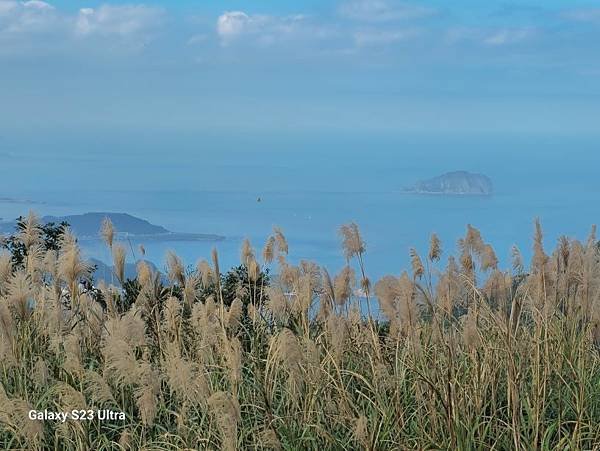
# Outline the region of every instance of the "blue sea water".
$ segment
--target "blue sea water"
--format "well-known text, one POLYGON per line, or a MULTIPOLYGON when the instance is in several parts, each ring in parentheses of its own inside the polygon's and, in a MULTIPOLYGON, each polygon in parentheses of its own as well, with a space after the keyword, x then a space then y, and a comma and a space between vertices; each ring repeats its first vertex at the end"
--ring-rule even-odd
MULTIPOLYGON (((42 130, 34 134, 0 133, 0 196, 38 201, 38 205, 0 203, 0 217, 13 218, 32 208, 41 214, 63 215, 96 211, 128 212, 177 232, 215 233, 228 237, 220 243, 147 243, 147 257, 162 268, 167 250, 175 250, 189 265, 209 256, 213 245, 218 248, 223 268, 237 264, 241 240, 246 237, 260 250, 274 225, 281 227, 289 240, 291 260, 313 260, 335 272, 345 264, 337 231, 340 225, 353 220, 359 225, 367 244, 366 267, 371 278, 408 269, 410 246, 425 254, 430 234, 435 231, 441 237, 446 255, 453 252, 468 223, 477 227, 496 250, 502 263, 508 265, 511 246, 516 243, 527 257, 530 253, 534 217, 541 218, 548 247, 562 234, 584 239, 592 225, 600 220, 600 136, 465 134, 411 134, 295 133, 189 132, 101 130, 90 131, 42 130), (489 197, 456 197, 406 195, 400 191, 418 180, 454 170, 465 170, 485 173, 494 180, 495 194, 489 197)), ((108 253, 100 243, 85 242, 86 255, 107 261, 108 253)))

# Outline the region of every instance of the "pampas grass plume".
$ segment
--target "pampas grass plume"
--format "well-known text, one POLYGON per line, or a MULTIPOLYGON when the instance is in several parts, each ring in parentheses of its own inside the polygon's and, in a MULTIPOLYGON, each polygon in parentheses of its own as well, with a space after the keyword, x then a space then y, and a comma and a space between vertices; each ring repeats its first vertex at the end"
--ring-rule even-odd
POLYGON ((223 391, 217 391, 208 400, 208 404, 218 426, 222 437, 222 449, 225 451, 235 451, 237 448, 237 437, 238 423, 240 419, 240 408, 237 399, 223 391))
POLYGON ((352 295, 354 286, 356 282, 355 273, 353 269, 349 266, 345 266, 342 270, 334 279, 334 298, 337 305, 343 305, 349 300, 352 295))
POLYGON ((272 263, 273 260, 275 255, 275 251, 276 241, 274 237, 270 236, 267 240, 263 249, 263 259, 264 263, 268 265, 268 264, 272 263))
POLYGON ((105 217, 102 222, 100 231, 100 235, 109 248, 112 249, 116 232, 116 231, 110 218, 109 217, 105 217))
POLYGON ((245 266, 249 265, 249 262, 254 259, 254 252, 250 242, 247 238, 243 240, 242 246, 240 254, 240 260, 241 264, 245 266))
POLYGON ((414 280, 419 279, 425 274, 425 269, 421 259, 415 248, 411 248, 409 253, 410 255, 413 274, 414 280))
POLYGON ((25 246, 29 250, 33 245, 39 244, 40 240, 41 231, 40 230, 40 221, 38 216, 34 212, 30 211, 28 215, 23 222, 24 222, 24 228, 19 234, 18 238, 25 246))
POLYGON ((274 232, 274 236, 278 251, 283 254, 286 255, 288 254, 289 250, 288 244, 286 239, 281 229, 277 227, 274 227, 273 232, 274 232))
POLYGON ((112 248, 114 269, 117 278, 122 285, 125 281, 125 270, 126 254, 126 250, 124 246, 120 245, 117 245, 112 248))
POLYGON ((167 252, 167 270, 169 279, 173 282, 178 284, 182 288, 185 284, 185 270, 184 263, 178 255, 171 251, 167 252))
POLYGON ((441 242, 437 234, 433 233, 430 239, 430 244, 428 256, 429 260, 433 262, 440 260, 442 252, 441 242))
POLYGON ((342 246, 346 259, 351 259, 352 257, 365 253, 366 247, 360 233, 358 226, 354 223, 350 223, 340 227, 340 234, 342 237, 342 246))

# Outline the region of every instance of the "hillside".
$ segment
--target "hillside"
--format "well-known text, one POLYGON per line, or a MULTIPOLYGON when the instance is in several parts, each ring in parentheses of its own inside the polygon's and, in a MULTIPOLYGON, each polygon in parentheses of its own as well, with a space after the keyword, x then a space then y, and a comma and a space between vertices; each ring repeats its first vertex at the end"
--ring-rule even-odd
MULTIPOLYGON (((45 216, 40 220, 44 223, 68 223, 76 236, 81 240, 98 239, 101 225, 104 218, 110 218, 120 237, 126 237, 134 241, 142 239, 146 242, 155 241, 215 241, 224 240, 223 236, 214 234, 194 233, 184 233, 172 232, 161 226, 153 224, 146 220, 124 213, 98 212, 92 212, 79 215, 55 216, 45 216)), ((15 231, 16 221, 0 222, 0 233, 11 233, 15 231)))

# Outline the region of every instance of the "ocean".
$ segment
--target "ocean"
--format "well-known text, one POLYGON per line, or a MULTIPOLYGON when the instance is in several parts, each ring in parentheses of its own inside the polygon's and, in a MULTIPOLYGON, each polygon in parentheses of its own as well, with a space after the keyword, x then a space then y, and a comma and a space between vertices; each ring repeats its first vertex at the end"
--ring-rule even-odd
MULTIPOLYGON (((204 258, 209 259, 212 247, 218 248, 222 268, 238 264, 241 241, 248 237, 259 253, 273 226, 280 226, 289 240, 291 261, 312 260, 336 273, 345 263, 340 247, 339 226, 352 220, 358 224, 367 245, 366 269, 372 279, 409 269, 409 250, 412 246, 425 255, 431 232, 441 237, 445 256, 453 252, 468 223, 480 229, 485 240, 493 245, 503 266, 510 265, 510 248, 516 244, 529 257, 535 217, 542 221, 547 246, 552 247, 561 234, 585 240, 591 226, 600 220, 600 136, 467 134, 433 134, 321 132, 299 133, 283 132, 264 134, 229 131, 200 132, 99 130, 90 131, 42 130, 32 133, 0 132, 0 198, 28 199, 35 204, 0 202, 0 218, 13 218, 32 209, 42 215, 60 215, 102 211, 130 213, 177 232, 214 233, 228 237, 223 242, 172 242, 146 243, 147 258, 163 268, 166 251, 175 250, 189 266, 204 258), (457 170, 485 173, 494 181, 495 194, 488 197, 435 196, 404 194, 402 189, 422 179, 457 170)), ((108 261, 108 252, 100 242, 84 242, 86 256, 108 261)), ((140 256, 128 255, 129 262, 140 256)))

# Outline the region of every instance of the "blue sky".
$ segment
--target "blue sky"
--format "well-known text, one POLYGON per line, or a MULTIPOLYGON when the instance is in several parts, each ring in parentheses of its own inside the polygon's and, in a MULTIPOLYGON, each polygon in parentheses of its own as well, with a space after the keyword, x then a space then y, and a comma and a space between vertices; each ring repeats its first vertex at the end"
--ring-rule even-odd
POLYGON ((412 1, 381 0, 229 1, 147 1, 142 3, 65 0, 32 1, 0 0, 0 134, 18 130, 68 127, 195 130, 318 131, 544 132, 563 133, 596 132, 600 106, 600 1, 500 1, 496 0, 412 1))

